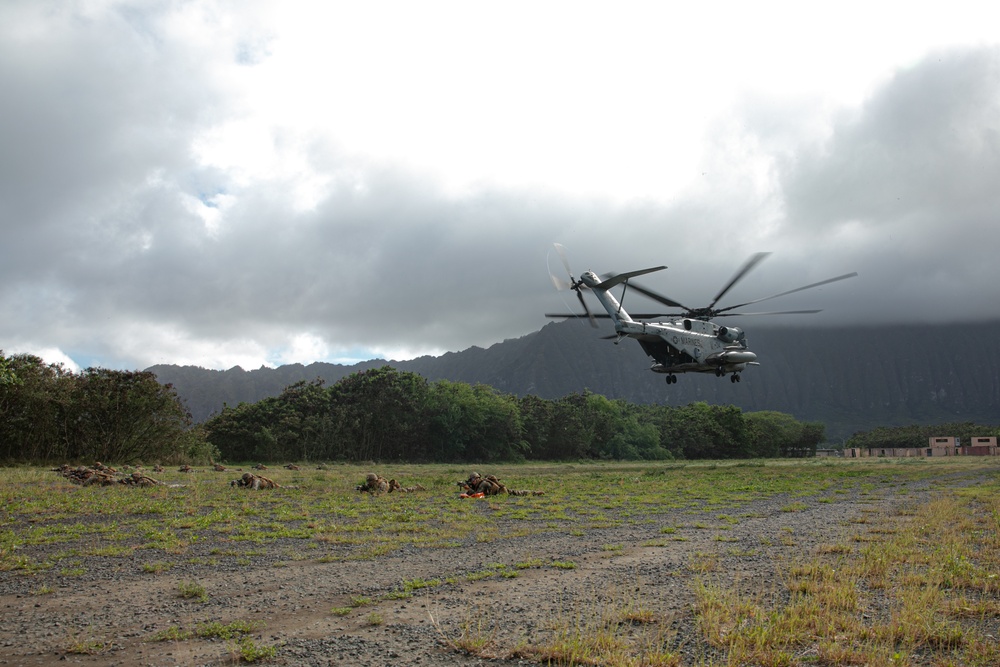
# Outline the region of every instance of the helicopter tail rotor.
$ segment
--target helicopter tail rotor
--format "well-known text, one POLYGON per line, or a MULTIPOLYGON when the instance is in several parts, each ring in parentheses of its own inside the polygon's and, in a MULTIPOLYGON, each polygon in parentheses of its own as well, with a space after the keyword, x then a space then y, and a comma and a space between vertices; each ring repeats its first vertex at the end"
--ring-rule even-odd
POLYGON ((572 290, 576 293, 582 307, 585 315, 589 320, 592 327, 599 328, 595 317, 590 310, 582 294, 582 290, 587 289, 586 285, 581 280, 574 278, 566 254, 565 247, 558 243, 554 243, 554 247, 559 257, 568 277, 568 282, 552 272, 551 267, 549 269, 549 274, 555 288, 561 291, 572 290))

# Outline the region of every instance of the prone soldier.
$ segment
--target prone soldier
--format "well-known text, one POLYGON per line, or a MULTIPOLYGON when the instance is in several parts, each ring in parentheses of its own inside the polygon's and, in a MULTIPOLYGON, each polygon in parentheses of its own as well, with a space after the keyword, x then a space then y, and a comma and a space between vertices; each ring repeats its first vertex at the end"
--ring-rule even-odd
POLYGON ((419 484, 408 487, 402 487, 394 478, 388 481, 388 492, 410 493, 425 490, 425 487, 419 484))
POLYGON ((474 471, 466 481, 457 483, 469 494, 483 493, 485 496, 505 494, 518 496, 537 495, 544 495, 544 491, 520 490, 508 489, 496 476, 492 475, 482 477, 474 471))
POLYGON ((134 471, 130 476, 120 479, 119 483, 126 485, 146 487, 159 485, 160 482, 152 478, 145 475, 139 471, 134 471))
POLYGON ((367 492, 371 494, 376 495, 384 493, 388 493, 391 489, 388 481, 379 475, 369 472, 366 476, 366 481, 362 484, 357 486, 356 490, 360 492, 367 492))
POLYGON ((270 489, 281 488, 278 484, 272 480, 266 477, 247 472, 242 475, 242 477, 230 482, 230 486, 256 490, 263 489, 270 489))
POLYGON ((78 468, 75 472, 76 474, 70 478, 73 482, 82 484, 84 486, 98 485, 103 486, 108 486, 117 483, 115 476, 105 470, 100 470, 89 468, 78 468))

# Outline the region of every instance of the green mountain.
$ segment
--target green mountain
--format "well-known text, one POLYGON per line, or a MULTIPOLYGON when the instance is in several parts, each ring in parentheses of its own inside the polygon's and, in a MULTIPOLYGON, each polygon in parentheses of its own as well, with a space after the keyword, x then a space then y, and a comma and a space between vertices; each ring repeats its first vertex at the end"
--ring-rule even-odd
POLYGON ((790 414, 800 420, 825 422, 829 442, 838 443, 857 431, 874 427, 968 421, 992 425, 1000 424, 1000 350, 992 339, 993 323, 926 326, 814 328, 753 328, 748 340, 761 365, 746 370, 739 384, 710 375, 682 375, 677 384, 667 385, 663 376, 649 372, 650 361, 634 341, 624 340, 619 344, 599 338, 611 329, 592 330, 585 322, 573 320, 548 324, 537 332, 488 347, 401 362, 376 360, 350 366, 323 363, 297 364, 246 371, 238 367, 223 371, 165 365, 150 367, 161 382, 173 384, 197 422, 204 420, 224 407, 276 395, 293 382, 321 378, 329 385, 352 373, 388 364, 400 370, 418 373, 432 381, 440 379, 490 385, 503 392, 553 399, 585 390, 638 403, 685 405, 696 401, 737 406, 746 411, 773 410, 790 414))

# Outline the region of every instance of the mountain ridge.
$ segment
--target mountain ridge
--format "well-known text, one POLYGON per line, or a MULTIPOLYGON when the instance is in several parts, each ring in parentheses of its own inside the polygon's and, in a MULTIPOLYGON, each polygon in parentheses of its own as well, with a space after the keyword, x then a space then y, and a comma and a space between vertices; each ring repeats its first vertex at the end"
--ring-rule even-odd
POLYGON ((755 328, 749 335, 749 348, 757 353, 761 366, 746 369, 741 383, 702 374, 681 375, 677 384, 667 386, 662 375, 649 372, 650 361, 634 341, 622 340, 619 345, 600 338, 612 331, 607 324, 598 331, 579 321, 551 322, 537 331, 483 348, 477 347, 404 361, 371 360, 347 366, 320 362, 246 371, 237 367, 222 372, 189 366, 159 365, 148 368, 161 382, 172 384, 197 423, 223 408, 274 396, 294 382, 321 379, 329 385, 350 374, 387 365, 425 377, 429 381, 445 380, 489 385, 502 392, 521 396, 532 394, 549 400, 585 391, 641 404, 684 405, 697 401, 741 407, 745 411, 772 410, 789 414, 800 420, 824 422, 829 442, 840 443, 856 431, 882 426, 968 421, 992 425, 1000 422, 1000 352, 991 337, 997 323, 887 327, 872 326, 755 328))

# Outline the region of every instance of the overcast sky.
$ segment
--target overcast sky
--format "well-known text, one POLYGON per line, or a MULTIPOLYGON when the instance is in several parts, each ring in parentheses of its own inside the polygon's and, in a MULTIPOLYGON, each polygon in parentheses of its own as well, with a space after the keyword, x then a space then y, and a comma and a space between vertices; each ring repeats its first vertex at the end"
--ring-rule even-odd
MULTIPOLYGON (((401 359, 489 345, 541 329, 545 313, 575 307, 573 294, 555 292, 546 268, 563 271, 550 252, 554 241, 566 245, 573 271, 620 272, 662 264, 670 268, 642 282, 690 306, 705 306, 751 253, 774 251, 719 304, 735 304, 856 270, 860 277, 770 302, 767 309, 823 308, 821 315, 785 317, 787 324, 1000 320, 1000 9, 987 2, 516 2, 386 2, 3 0, 0 4, 0 350, 29 353, 69 366, 138 369, 161 363, 249 369, 295 362, 401 359)), ((628 296, 625 308, 648 311, 654 304, 628 296)))

